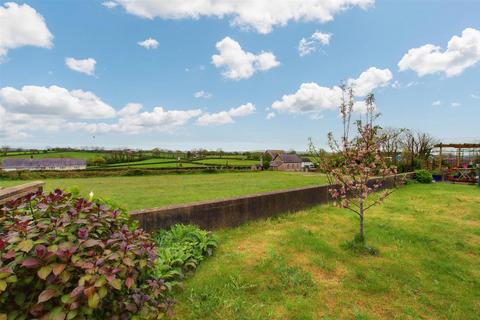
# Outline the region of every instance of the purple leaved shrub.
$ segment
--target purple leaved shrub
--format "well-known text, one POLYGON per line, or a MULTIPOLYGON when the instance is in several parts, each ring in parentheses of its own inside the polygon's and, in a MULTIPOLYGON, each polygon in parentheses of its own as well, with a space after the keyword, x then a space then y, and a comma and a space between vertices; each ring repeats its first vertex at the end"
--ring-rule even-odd
POLYGON ((156 256, 156 248, 148 233, 130 226, 126 214, 99 202, 91 202, 60 190, 56 190, 49 194, 39 192, 11 202, 0 208, 0 319, 75 319, 157 319, 169 312, 172 303, 167 297, 165 282, 154 278, 153 273, 156 256))

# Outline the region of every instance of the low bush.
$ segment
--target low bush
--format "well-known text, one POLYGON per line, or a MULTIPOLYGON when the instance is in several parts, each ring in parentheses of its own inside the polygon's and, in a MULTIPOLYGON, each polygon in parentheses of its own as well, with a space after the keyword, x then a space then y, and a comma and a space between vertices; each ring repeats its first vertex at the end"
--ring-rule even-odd
POLYGON ((200 263, 207 257, 212 255, 214 249, 217 245, 217 238, 210 233, 192 225, 188 225, 176 224, 168 230, 160 230, 155 234, 154 239, 158 248, 157 254, 158 254, 155 267, 155 274, 157 278, 164 279, 167 286, 171 288, 176 285, 184 278, 187 273, 195 270, 200 263))
POLYGON ((416 170, 415 173, 415 178, 418 182, 423 183, 431 183, 433 179, 433 177, 431 173, 429 171, 425 170, 416 170))
POLYGON ((36 193, 9 203, 0 209, 0 318, 17 319, 155 319, 163 316, 169 308, 170 302, 165 295, 167 288, 163 281, 154 276, 154 263, 156 259, 156 247, 149 234, 129 226, 127 215, 120 210, 111 209, 108 205, 72 196, 71 193, 56 190, 50 194, 36 193))

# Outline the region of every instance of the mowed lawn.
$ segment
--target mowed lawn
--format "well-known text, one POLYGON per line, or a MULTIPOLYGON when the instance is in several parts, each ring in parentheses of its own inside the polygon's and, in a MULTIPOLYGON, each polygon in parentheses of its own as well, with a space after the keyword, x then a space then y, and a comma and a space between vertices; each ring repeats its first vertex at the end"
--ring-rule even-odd
POLYGON ((396 192, 380 207, 376 207, 367 213, 366 232, 369 244, 380 249, 380 256, 359 256, 342 248, 344 242, 353 238, 358 224, 355 216, 344 210, 327 205, 265 221, 253 222, 237 228, 219 231, 220 245, 213 257, 209 258, 185 284, 185 289, 177 294, 176 319, 462 319, 480 319, 480 187, 446 184, 420 185, 407 185, 396 192))
MULTIPOLYGON (((290 172, 279 172, 265 171, 259 172, 217 173, 175 174, 151 176, 114 177, 59 179, 45 179, 45 190, 51 190, 58 188, 68 189, 74 187, 79 188, 82 194, 87 195, 92 190, 96 196, 107 198, 129 209, 139 209, 206 200, 220 199, 243 195, 307 186, 326 184, 326 178, 320 174, 290 172)), ((14 186, 28 181, 0 181, 0 187, 14 186)))

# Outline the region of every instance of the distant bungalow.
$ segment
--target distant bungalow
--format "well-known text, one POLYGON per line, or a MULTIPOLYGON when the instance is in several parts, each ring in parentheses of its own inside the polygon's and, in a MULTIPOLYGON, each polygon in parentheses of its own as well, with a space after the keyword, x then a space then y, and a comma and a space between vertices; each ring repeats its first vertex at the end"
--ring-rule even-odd
POLYGON ((293 154, 279 153, 273 159, 270 163, 270 167, 274 170, 287 171, 301 171, 302 169, 302 160, 297 154, 293 154))
POLYGON ((86 161, 82 159, 72 158, 44 158, 36 159, 14 158, 9 159, 4 159, 2 163, 2 170, 7 171, 17 171, 26 170, 30 171, 47 170, 59 170, 63 171, 70 170, 82 170, 86 169, 86 161))

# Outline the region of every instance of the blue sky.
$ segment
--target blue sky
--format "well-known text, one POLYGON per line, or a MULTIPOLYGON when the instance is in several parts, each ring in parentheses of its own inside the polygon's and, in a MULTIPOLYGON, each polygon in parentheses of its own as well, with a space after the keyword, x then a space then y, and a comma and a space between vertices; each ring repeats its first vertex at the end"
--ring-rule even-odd
POLYGON ((479 140, 480 104, 480 36, 480 1, 399 1, 339 0, 328 7, 320 0, 308 2, 311 8, 300 8, 296 1, 284 1, 276 6, 272 1, 259 1, 261 8, 250 5, 231 5, 232 1, 216 1, 228 4, 221 8, 212 6, 210 0, 190 2, 190 6, 181 6, 185 1, 151 1, 119 0, 115 1, 75 0, 68 1, 33 0, 13 3, 2 2, 0 13, 0 65, 0 143, 12 146, 38 147, 51 146, 87 146, 184 149, 199 148, 234 150, 257 150, 268 148, 305 150, 310 136, 320 145, 325 144, 327 132, 340 128, 336 107, 338 99, 338 84, 343 80, 356 84, 359 101, 365 91, 373 90, 376 95, 381 125, 422 130, 448 142, 479 140), (153 38, 159 46, 146 48, 138 43, 153 38), (300 39, 305 39, 307 54, 299 52, 300 39))

